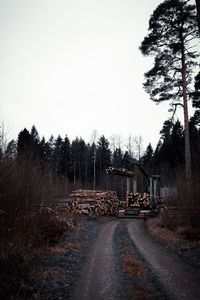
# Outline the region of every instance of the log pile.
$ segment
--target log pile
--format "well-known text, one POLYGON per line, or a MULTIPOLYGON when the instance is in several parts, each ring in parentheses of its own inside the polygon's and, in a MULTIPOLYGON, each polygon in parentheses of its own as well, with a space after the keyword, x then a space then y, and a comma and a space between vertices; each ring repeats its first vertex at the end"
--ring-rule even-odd
POLYGON ((135 193, 127 192, 126 197, 126 203, 128 207, 136 207, 144 209, 148 209, 150 206, 150 195, 146 193, 135 193))
POLYGON ((72 200, 72 209, 76 216, 77 215, 99 216, 114 215, 118 215, 119 201, 116 195, 116 192, 112 191, 94 190, 76 190, 71 193, 70 196, 72 200))
POLYGON ((54 209, 59 215, 63 214, 64 215, 69 215, 72 211, 72 203, 70 199, 66 198, 67 199, 63 199, 57 200, 54 204, 54 209))
POLYGON ((117 175, 129 177, 133 177, 136 175, 132 172, 127 170, 127 169, 120 168, 108 167, 110 168, 106 169, 106 173, 109 175, 117 175))

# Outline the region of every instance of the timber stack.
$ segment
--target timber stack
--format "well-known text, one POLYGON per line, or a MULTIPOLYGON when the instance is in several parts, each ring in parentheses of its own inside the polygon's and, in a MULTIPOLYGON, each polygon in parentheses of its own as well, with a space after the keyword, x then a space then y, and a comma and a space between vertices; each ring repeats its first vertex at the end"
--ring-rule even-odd
POLYGON ((126 203, 128 207, 136 207, 140 208, 147 209, 150 207, 150 195, 147 193, 135 193, 127 192, 126 197, 126 203))
POLYGON ((75 215, 101 216, 105 216, 118 215, 119 201, 117 197, 116 192, 112 191, 96 190, 76 190, 76 191, 71 192, 70 197, 72 201, 72 211, 73 211, 75 215))
POLYGON ((131 177, 133 178, 135 175, 133 172, 129 171, 128 170, 123 168, 119 168, 109 167, 110 168, 106 169, 106 173, 109 175, 118 175, 122 176, 131 177))
POLYGON ((72 204, 71 199, 67 198, 63 199, 59 199, 55 201, 54 206, 54 210, 60 215, 64 214, 63 215, 65 216, 71 214, 72 210, 72 204))

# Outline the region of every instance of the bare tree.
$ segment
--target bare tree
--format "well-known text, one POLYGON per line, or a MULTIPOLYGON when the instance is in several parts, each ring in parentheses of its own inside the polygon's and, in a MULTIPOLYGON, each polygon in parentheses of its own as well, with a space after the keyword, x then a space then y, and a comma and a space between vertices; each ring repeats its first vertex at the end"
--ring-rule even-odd
POLYGON ((134 139, 132 135, 130 134, 128 137, 128 138, 127 142, 125 146, 130 156, 133 157, 134 155, 134 150, 133 152, 134 146, 134 139))
POLYGON ((121 147, 121 143, 122 143, 120 134, 112 134, 109 139, 110 141, 110 145, 112 153, 113 152, 118 148, 119 150, 121 147))
POLYGON ((10 131, 10 127, 6 124, 4 120, 3 119, 0 123, 0 147, 3 153, 5 153, 8 142, 9 133, 10 131))
POLYGON ((141 156, 143 151, 143 139, 141 135, 137 135, 139 136, 134 137, 134 140, 136 152, 135 155, 136 153, 136 158, 140 161, 141 156))

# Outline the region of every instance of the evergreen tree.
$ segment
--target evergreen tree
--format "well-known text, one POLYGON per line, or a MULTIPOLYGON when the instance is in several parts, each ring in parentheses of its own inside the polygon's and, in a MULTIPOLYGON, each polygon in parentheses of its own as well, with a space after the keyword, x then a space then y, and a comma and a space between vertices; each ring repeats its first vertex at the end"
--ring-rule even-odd
POLYGON ((148 144, 150 145, 148 145, 144 154, 141 159, 142 164, 147 173, 150 174, 151 172, 152 163, 153 153, 154 153, 153 149, 151 145, 151 143, 148 144))
POLYGON ((105 187, 105 183, 106 169, 107 168, 111 165, 111 151, 109 148, 109 142, 105 137, 104 135, 100 137, 98 142, 97 145, 97 165, 99 173, 99 177, 100 183, 103 188, 105 187))
POLYGON ((18 135, 17 144, 17 154, 20 155, 30 155, 31 149, 31 136, 28 130, 25 127, 25 129, 21 131, 18 135))
MULTIPOLYGON (((189 88, 191 81, 191 76, 193 68, 196 63, 197 53, 190 48, 190 41, 198 37, 198 30, 195 6, 188 4, 188 1, 184 0, 166 0, 158 6, 151 17, 149 23, 149 35, 144 40, 140 48, 144 55, 154 55, 155 57, 154 67, 145 74, 146 81, 144 85, 145 89, 149 93, 152 100, 158 103, 167 100, 174 101, 183 98, 183 104, 181 104, 184 110, 185 138, 186 173, 189 180, 191 177, 191 164, 190 145, 189 134, 188 113, 187 100, 189 88)), ((180 105, 179 101, 175 106, 180 105)))
POLYGON ((193 122, 197 125, 200 125, 200 71, 195 78, 194 90, 195 91, 191 93, 193 101, 193 106, 195 109, 195 111, 192 121, 193 122))
POLYGON ((88 179, 91 184, 92 182, 93 189, 97 188, 96 187, 96 178, 97 174, 96 163, 96 148, 97 148, 95 143, 93 141, 92 145, 88 145, 88 179))
POLYGON ((39 155, 39 146, 40 140, 38 132, 35 126, 33 125, 31 129, 30 136, 31 142, 31 146, 34 157, 38 157, 39 155))
POLYGON ((123 154, 120 148, 116 148, 113 154, 112 159, 112 165, 117 168, 121 168, 122 167, 123 159, 123 154))
POLYGON ((77 172, 78 156, 78 145, 79 141, 77 136, 76 139, 72 141, 72 163, 73 175, 73 179, 74 185, 76 184, 77 176, 78 176, 77 172))
POLYGON ((163 126, 160 132, 161 138, 162 140, 166 142, 168 140, 169 140, 171 133, 171 129, 172 131, 173 124, 171 120, 166 120, 165 122, 164 120, 163 126))
POLYGON ((61 175, 62 173, 62 143, 63 141, 60 135, 58 135, 57 139, 55 141, 53 156, 53 166, 54 170, 57 175, 61 175))
POLYGON ((133 161, 132 156, 127 152, 129 151, 126 151, 123 156, 122 163, 123 168, 127 169, 128 170, 132 170, 132 165, 133 167, 132 162, 133 161))
POLYGON ((171 162, 171 166, 174 168, 179 168, 183 166, 185 161, 184 153, 183 148, 184 150, 184 132, 183 127, 180 122, 181 121, 177 120, 173 127, 171 135, 172 148, 171 153, 171 158, 170 156, 171 162))
POLYGON ((200 0, 196 0, 197 15, 197 16, 199 31, 200 33, 200 0))
POLYGON ((71 147, 70 142, 66 134, 64 141, 62 142, 61 149, 61 174, 66 177, 70 177, 72 169, 71 162, 71 147))
POLYGON ((55 140, 53 136, 54 135, 51 135, 48 141, 43 144, 44 140, 42 141, 40 146, 43 153, 43 154, 40 155, 43 156, 43 161, 45 166, 53 170, 55 165, 54 160, 54 156, 55 140))
POLYGON ((177 170, 184 165, 185 161, 184 150, 184 136, 183 127, 179 120, 174 124, 168 120, 164 122, 162 130, 160 131, 161 137, 159 141, 151 161, 151 169, 154 174, 161 174, 162 180, 166 184, 170 183, 174 180, 177 170))

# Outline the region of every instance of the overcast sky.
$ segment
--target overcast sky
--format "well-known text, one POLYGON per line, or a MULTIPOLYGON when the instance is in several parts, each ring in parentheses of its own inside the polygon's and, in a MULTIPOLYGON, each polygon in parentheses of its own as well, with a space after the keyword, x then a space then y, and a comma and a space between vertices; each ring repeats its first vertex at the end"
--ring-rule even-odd
POLYGON ((151 101, 143 89, 144 73, 151 68, 151 59, 142 56, 138 48, 147 32, 149 18, 153 11, 161 1, 157 0, 98 0, 0 0, 0 118, 5 120, 11 128, 10 136, 16 138, 19 131, 25 127, 29 130, 34 123, 41 136, 44 135, 47 139, 52 133, 55 137, 59 134, 64 137, 66 133, 70 139, 80 136, 88 142, 94 129, 108 138, 113 134, 120 134, 124 139, 130 134, 135 136, 140 134, 143 138, 145 147, 150 142, 155 146, 158 141, 160 130, 164 121, 169 117, 168 104, 157 105, 151 101))

